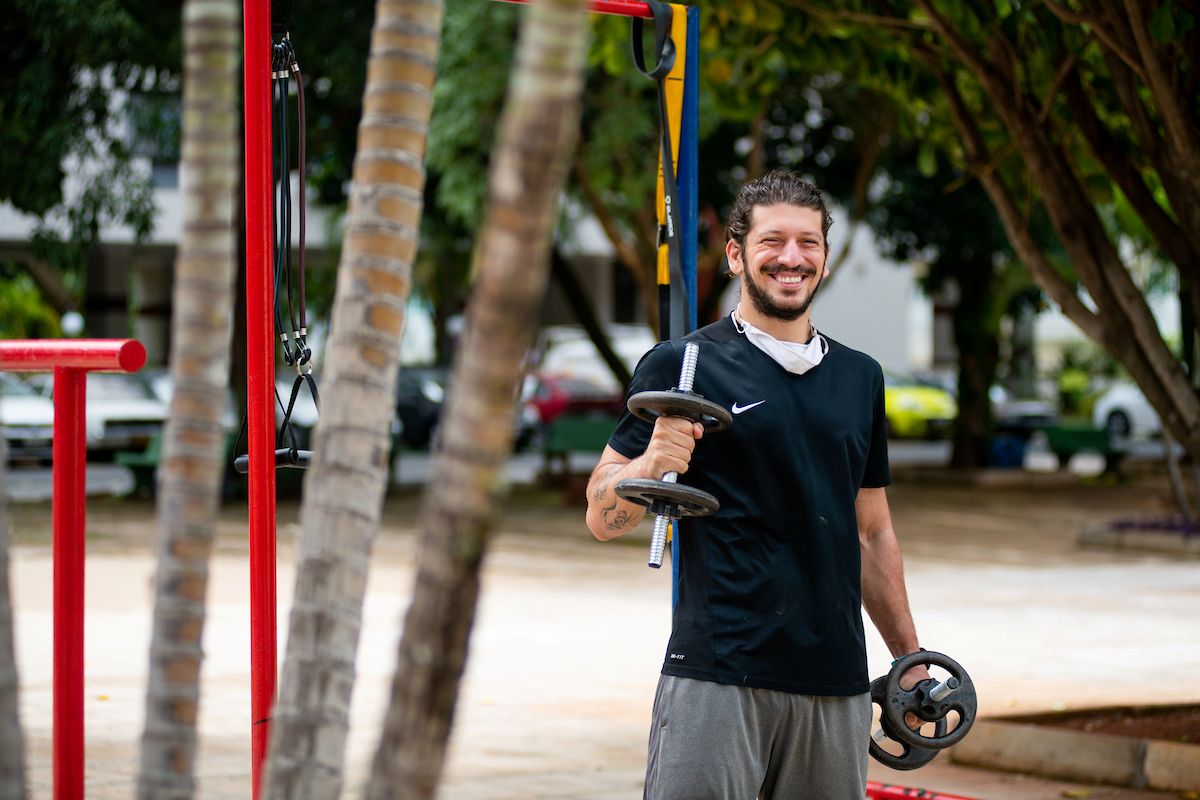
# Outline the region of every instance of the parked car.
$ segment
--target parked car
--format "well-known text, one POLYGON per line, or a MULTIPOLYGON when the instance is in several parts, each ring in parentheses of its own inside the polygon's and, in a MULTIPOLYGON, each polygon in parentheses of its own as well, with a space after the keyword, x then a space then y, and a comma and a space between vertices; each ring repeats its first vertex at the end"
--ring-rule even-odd
POLYGON ((926 384, 909 375, 897 372, 885 370, 885 411, 889 436, 900 438, 938 438, 946 436, 957 413, 957 404, 952 394, 944 389, 926 384))
POLYGON ((439 420, 446 394, 445 387, 449 369, 442 367, 401 367, 396 386, 396 413, 403 428, 400 438, 410 447, 422 449, 430 445, 439 420))
MULTIPOLYGON (((544 373, 587 381, 611 392, 620 392, 622 388, 584 329, 577 325, 546 326, 540 331, 534 351, 537 355, 537 368, 544 373)), ((631 372, 644 354, 656 344, 657 340, 649 328, 641 324, 611 324, 604 329, 614 352, 631 372)))
POLYGON ((15 376, 0 372, 0 426, 7 444, 7 462, 14 464, 36 464, 49 461, 52 456, 54 413, 53 403, 15 376))
MULTIPOLYGON (((449 384, 450 370, 445 367, 406 367, 401 368, 397 381, 396 396, 396 412, 401 428, 401 439, 409 446, 420 449, 429 448, 437 441, 442 411, 450 389, 449 384)), ((524 398, 519 398, 512 423, 514 430, 514 449, 524 450, 536 436, 540 428, 540 420, 536 407, 524 398)))
POLYGON ((1144 438, 1161 435, 1162 431, 1161 421, 1156 411, 1152 408, 1139 388, 1135 384, 1121 382, 1113 385, 1100 395, 1093 408, 1092 419, 1095 426, 1106 429, 1113 439, 1144 438))
MULTIPOLYGON (((145 380, 156 397, 169 409, 174 391, 174 382, 169 370, 165 368, 146 369, 138 373, 145 380)), ((236 409, 236 402, 232 389, 226 388, 220 419, 222 427, 227 431, 236 431, 240 423, 241 418, 236 409)))
MULTIPOLYGON (((160 434, 169 409, 155 394, 146 379, 138 373, 94 373, 86 375, 86 439, 89 456, 107 460, 120 450, 143 450, 153 437, 160 434)), ((48 398, 53 396, 53 375, 40 373, 29 378, 30 384, 48 398)))
POLYGON ((997 433, 1012 435, 1027 441, 1034 432, 1056 426, 1060 420, 1057 410, 1051 403, 1035 399, 1017 399, 1001 386, 993 386, 989 393, 997 433))
POLYGON ((543 372, 533 372, 526 376, 521 396, 536 409, 539 422, 543 427, 565 413, 582 413, 595 412, 615 416, 623 409, 624 399, 620 391, 607 389, 587 380, 548 374, 543 372))

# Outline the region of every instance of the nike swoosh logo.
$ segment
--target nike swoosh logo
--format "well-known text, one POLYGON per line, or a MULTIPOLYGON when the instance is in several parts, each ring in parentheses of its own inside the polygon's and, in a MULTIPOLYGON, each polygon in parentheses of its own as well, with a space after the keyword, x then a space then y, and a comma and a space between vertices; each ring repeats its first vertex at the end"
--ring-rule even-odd
POLYGON ((736 403, 733 404, 731 410, 734 415, 737 415, 754 408, 766 402, 765 399, 745 406, 740 406, 736 403))

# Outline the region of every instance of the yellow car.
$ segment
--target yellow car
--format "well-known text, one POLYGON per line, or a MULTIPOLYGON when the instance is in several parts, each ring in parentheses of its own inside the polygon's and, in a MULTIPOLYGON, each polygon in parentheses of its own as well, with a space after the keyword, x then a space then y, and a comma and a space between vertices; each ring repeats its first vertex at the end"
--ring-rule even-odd
POLYGON ((956 399, 946 390, 923 383, 912 377, 901 373, 885 371, 885 410, 889 437, 904 438, 940 438, 948 435, 952 423, 957 414, 956 399))

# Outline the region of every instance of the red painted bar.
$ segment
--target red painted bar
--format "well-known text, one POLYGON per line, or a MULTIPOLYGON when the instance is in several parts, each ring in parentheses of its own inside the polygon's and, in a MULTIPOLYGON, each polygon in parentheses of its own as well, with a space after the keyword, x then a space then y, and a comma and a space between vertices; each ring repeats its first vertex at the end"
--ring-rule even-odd
POLYGON ((54 368, 54 405, 52 530, 53 566, 53 793, 55 800, 82 800, 84 793, 84 600, 86 444, 85 402, 86 398, 86 371, 71 367, 54 368))
POLYGON ((867 783, 867 800, 971 800, 973 799, 954 795, 946 794, 930 790, 872 782, 867 783))
POLYGON ((270 41, 270 0, 244 0, 244 22, 245 182, 246 187, 247 401, 249 471, 248 475, 251 657, 252 790, 254 799, 259 797, 262 770, 268 747, 271 710, 275 699, 276 669, 276 609, 274 387, 275 338, 273 334, 272 215, 270 41))
POLYGON ((53 795, 58 800, 82 800, 84 794, 84 661, 86 497, 86 376, 89 371, 135 372, 146 363, 146 350, 140 342, 130 339, 85 340, 15 340, 0 342, 0 370, 25 372, 50 371, 54 373, 54 429, 52 457, 53 640, 53 719, 52 752, 53 795))
MULTIPOLYGON (((642 0, 590 0, 587 4, 588 10, 595 13, 652 19, 652 13, 647 3, 642 0)), ((500 0, 507 3, 526 4, 531 0, 500 0)))
POLYGON ((59 368, 74 368, 91 371, 134 372, 144 366, 146 359, 145 347, 135 339, 81 339, 77 340, 15 340, 0 342, 0 368, 9 371, 38 372, 53 371, 59 368))

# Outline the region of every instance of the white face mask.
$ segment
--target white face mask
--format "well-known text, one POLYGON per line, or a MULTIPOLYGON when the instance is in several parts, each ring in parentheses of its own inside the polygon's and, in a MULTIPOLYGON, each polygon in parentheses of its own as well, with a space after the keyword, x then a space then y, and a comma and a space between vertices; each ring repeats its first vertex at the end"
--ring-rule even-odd
POLYGON ((743 320, 735 309, 731 314, 731 318, 737 330, 745 335, 750 342, 790 373, 801 375, 820 364, 824 356, 828 351, 828 344, 822 335, 813 326, 812 337, 808 343, 801 343, 781 341, 743 320))

